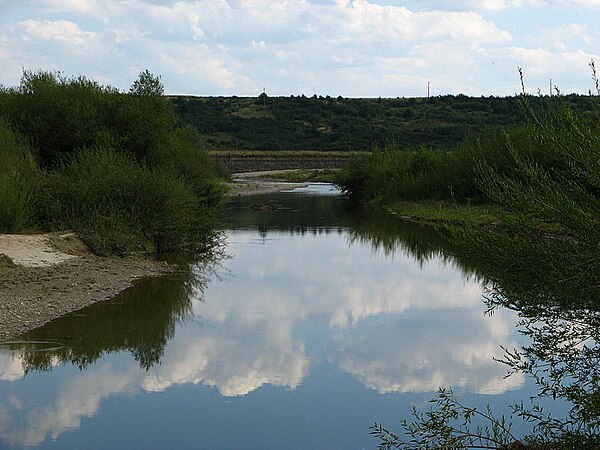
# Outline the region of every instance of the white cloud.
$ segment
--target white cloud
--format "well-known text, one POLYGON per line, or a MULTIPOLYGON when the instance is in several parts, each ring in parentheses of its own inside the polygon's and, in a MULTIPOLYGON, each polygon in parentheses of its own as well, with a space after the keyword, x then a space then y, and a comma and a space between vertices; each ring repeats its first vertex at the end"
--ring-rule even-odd
POLYGON ((381 6, 365 0, 356 0, 346 3, 340 1, 338 9, 335 13, 338 22, 336 30, 342 30, 337 35, 348 41, 375 42, 389 44, 398 40, 407 41, 421 41, 442 38, 452 40, 475 40, 479 42, 496 41, 504 41, 510 39, 510 35, 500 30, 477 13, 471 12, 447 12, 437 11, 413 12, 404 7, 390 6, 381 6))
POLYGON ((195 336, 189 340, 176 343, 159 366, 153 369, 143 380, 142 386, 145 390, 153 392, 163 391, 174 385, 189 383, 200 383, 216 387, 221 394, 228 397, 246 395, 266 384, 294 389, 300 384, 308 373, 309 363, 301 343, 294 344, 291 334, 292 328, 287 323, 269 322, 254 326, 239 323, 239 316, 221 323, 216 328, 208 324, 202 336, 195 336))
POLYGON ((438 8, 444 10, 467 10, 490 11, 497 12, 512 9, 530 9, 537 10, 547 7, 557 7, 565 9, 591 8, 594 9, 600 8, 600 2, 597 0, 422 0, 413 2, 424 8, 438 8))
POLYGON ((548 93, 549 80, 552 79, 554 85, 558 86, 563 93, 577 92, 586 94, 592 86, 590 74, 588 65, 591 59, 599 60, 598 55, 583 51, 573 51, 555 52, 542 48, 508 47, 504 49, 484 50, 480 51, 482 59, 495 62, 500 66, 506 66, 511 63, 515 66, 510 70, 514 75, 513 93, 519 92, 520 88, 516 74, 516 67, 523 67, 524 79, 527 92, 535 95, 539 89, 544 94, 548 93))
POLYGON ((431 392, 442 386, 460 387, 472 392, 495 395, 521 387, 525 377, 521 374, 504 379, 504 371, 492 357, 501 355, 500 345, 516 346, 510 339, 510 325, 513 318, 510 314, 505 317, 487 321, 483 320, 480 315, 471 310, 457 310, 438 313, 411 314, 410 318, 397 317, 393 320, 373 322, 357 331, 343 331, 338 334, 339 353, 338 358, 343 369, 353 374, 366 386, 382 393, 401 392, 431 392), (495 328, 498 323, 508 324, 508 327, 495 328))
POLYGON ((482 0, 484 1, 476 0, 471 0, 466 2, 469 7, 487 9, 496 11, 511 8, 516 8, 531 7, 538 8, 544 5, 544 0, 482 0))
POLYGON ((51 13, 70 13, 74 12, 90 14, 98 14, 101 8, 102 0, 35 0, 37 1, 29 0, 30 3, 35 3, 38 8, 41 7, 51 13))
POLYGON ((564 8, 585 8, 600 9, 600 2, 597 0, 539 0, 543 5, 555 5, 564 8))
POLYGON ((572 49, 582 49, 582 45, 588 48, 592 48, 595 44, 598 34, 595 30, 590 32, 588 25, 577 23, 570 23, 565 25, 548 29, 543 29, 530 36, 530 42, 538 48, 545 48, 558 53, 559 55, 572 49))
POLYGON ((139 380, 139 375, 136 370, 125 374, 112 371, 108 365, 96 370, 90 370, 64 380, 54 402, 45 406, 33 403, 28 399, 12 399, 10 404, 0 405, 0 435, 9 445, 34 446, 41 444, 49 436, 55 439, 61 434, 69 430, 79 427, 83 418, 95 416, 103 399, 113 395, 125 393, 135 393, 139 380), (14 412, 23 408, 24 403, 28 406, 24 420, 20 422, 13 421, 14 412))
MULTIPOLYGON (((366 96, 423 95, 423 81, 429 80, 439 88, 436 93, 513 94, 505 78, 515 79, 514 68, 523 63, 509 50, 516 47, 531 51, 544 50, 560 61, 564 52, 594 54, 593 43, 597 41, 594 18, 598 18, 597 2, 580 0, 576 4, 591 13, 581 16, 581 23, 558 23, 553 36, 534 24, 541 6, 566 7, 567 3, 518 0, 401 2, 395 5, 383 5, 375 0, 342 0, 334 2, 233 0, 131 1, 104 0, 69 1, 47 0, 36 2, 30 0, 11 5, 0 22, 0 54, 4 67, 0 83, 17 85, 21 67, 59 69, 65 73, 84 74, 126 89, 140 71, 146 68, 161 74, 168 93, 259 95, 265 85, 273 95, 297 93, 366 96), (530 15, 529 34, 502 25, 490 11, 503 15, 513 10, 530 15), (495 52, 506 55, 491 62, 479 56, 495 52)), ((573 89, 588 90, 573 74, 573 89)), ((531 71, 542 71, 536 65, 531 71)))
POLYGON ((11 352, 6 352, 0 351, 0 381, 13 381, 21 379, 24 375, 24 371, 22 363, 22 360, 11 352))
POLYGON ((72 45, 75 46, 81 46, 89 43, 95 37, 95 33, 81 30, 78 25, 70 21, 58 20, 60 21, 45 21, 27 20, 22 22, 18 22, 16 25, 17 32, 22 31, 25 39, 31 39, 72 45))
MULTIPOLYGON (((253 232, 230 232, 229 247, 236 256, 228 262, 227 270, 235 276, 235 283, 226 278, 210 286, 204 294, 206 302, 195 304, 195 313, 202 317, 205 327, 212 328, 213 324, 233 335, 239 344, 229 343, 230 337, 223 336, 218 343, 212 342, 215 354, 228 355, 242 367, 256 367, 255 360, 277 361, 277 354, 300 362, 293 349, 303 347, 291 340, 295 324, 307 320, 327 323, 335 331, 337 348, 329 357, 354 374, 367 386, 383 392, 428 392, 447 385, 462 386, 481 393, 499 393, 522 385, 522 379, 518 377, 503 383, 504 369, 491 359, 499 352, 499 344, 514 345, 510 337, 515 319, 512 314, 498 314, 491 318, 483 317, 481 310, 482 288, 474 281, 464 281, 456 269, 434 260, 417 267, 409 256, 397 252, 393 262, 362 246, 349 246, 345 235, 330 235, 324 240, 317 236, 287 237, 285 246, 277 245, 277 233, 272 233, 266 244, 256 247, 253 232), (277 329, 266 340, 264 330, 277 329), (330 267, 337 268, 333 279, 330 267), (260 282, 260 291, 251 287, 260 282), (430 363, 423 364, 424 358, 430 358, 430 363), (321 258, 313 258, 317 250, 321 258)), ((187 369, 181 370, 164 369, 169 373, 186 373, 184 380, 218 379, 201 374, 210 367, 209 358, 202 357, 203 364, 194 364, 196 356, 176 357, 187 369)), ((206 344, 199 344, 197 355, 207 355, 206 344)), ((231 377, 220 370, 219 380, 226 380, 231 377)), ((301 380, 299 371, 296 379, 288 374, 288 379, 301 380)), ((221 386, 227 383, 212 381, 214 385, 221 386)), ((261 384, 259 380, 247 386, 261 384)), ((222 355, 218 366, 224 364, 222 355)))

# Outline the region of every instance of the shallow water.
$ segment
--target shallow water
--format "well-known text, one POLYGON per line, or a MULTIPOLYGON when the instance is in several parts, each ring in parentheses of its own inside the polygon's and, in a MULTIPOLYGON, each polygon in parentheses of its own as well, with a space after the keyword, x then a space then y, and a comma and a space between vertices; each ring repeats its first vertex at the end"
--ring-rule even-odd
POLYGON ((0 347, 0 447, 86 448, 353 449, 378 447, 368 430, 375 420, 395 429, 399 420, 408 417, 411 405, 423 406, 441 386, 452 387, 465 403, 478 407, 489 403, 501 414, 511 404, 536 392, 522 375, 505 379, 506 368, 492 359, 502 354, 501 347, 519 347, 522 339, 515 330, 515 313, 501 310, 486 316, 482 298, 483 289, 476 268, 453 258, 446 242, 433 230, 369 212, 353 211, 330 185, 313 185, 293 192, 237 199, 228 207, 225 255, 216 260, 195 263, 178 275, 142 281, 113 300, 93 306, 27 334, 11 345, 0 347))

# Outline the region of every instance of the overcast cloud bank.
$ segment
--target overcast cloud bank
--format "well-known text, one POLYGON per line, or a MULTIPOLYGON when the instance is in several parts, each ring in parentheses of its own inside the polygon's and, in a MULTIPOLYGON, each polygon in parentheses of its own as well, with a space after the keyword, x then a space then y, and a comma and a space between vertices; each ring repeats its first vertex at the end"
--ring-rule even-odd
POLYGON ((427 81, 431 82, 432 94, 513 95, 520 89, 516 67, 524 67, 530 91, 548 92, 550 78, 565 92, 587 93, 591 85, 587 63, 598 54, 593 42, 598 42, 598 31, 594 24, 600 21, 600 0, 427 0, 423 1, 359 0, 181 0, 0 0, 0 63, 3 67, 0 84, 17 85, 22 69, 59 70, 70 76, 81 74, 125 90, 141 70, 147 69, 162 75, 167 93, 201 95, 258 95, 264 87, 270 95, 311 94, 378 97, 425 96, 427 81))

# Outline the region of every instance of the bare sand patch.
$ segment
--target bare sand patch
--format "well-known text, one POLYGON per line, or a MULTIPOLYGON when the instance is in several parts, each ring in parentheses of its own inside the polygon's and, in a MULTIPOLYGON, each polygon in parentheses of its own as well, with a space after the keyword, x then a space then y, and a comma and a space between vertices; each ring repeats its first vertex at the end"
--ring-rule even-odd
POLYGON ((27 235, 17 234, 0 234, 0 254, 4 254, 12 260, 14 264, 25 267, 47 267, 64 262, 75 257, 90 253, 85 245, 72 233, 50 233, 46 234, 31 234, 27 235))

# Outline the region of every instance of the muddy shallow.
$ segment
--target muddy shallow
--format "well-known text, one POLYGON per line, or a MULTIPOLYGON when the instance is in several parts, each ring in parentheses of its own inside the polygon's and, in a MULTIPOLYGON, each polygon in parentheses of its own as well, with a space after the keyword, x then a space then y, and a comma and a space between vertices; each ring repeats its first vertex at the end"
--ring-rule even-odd
POLYGON ((307 183, 297 183, 273 180, 265 177, 274 174, 288 172, 293 172, 296 170, 278 170, 276 171, 265 171, 237 173, 232 174, 232 181, 229 185, 229 196, 233 197, 255 195, 280 192, 292 190, 301 187, 307 186, 307 183))

